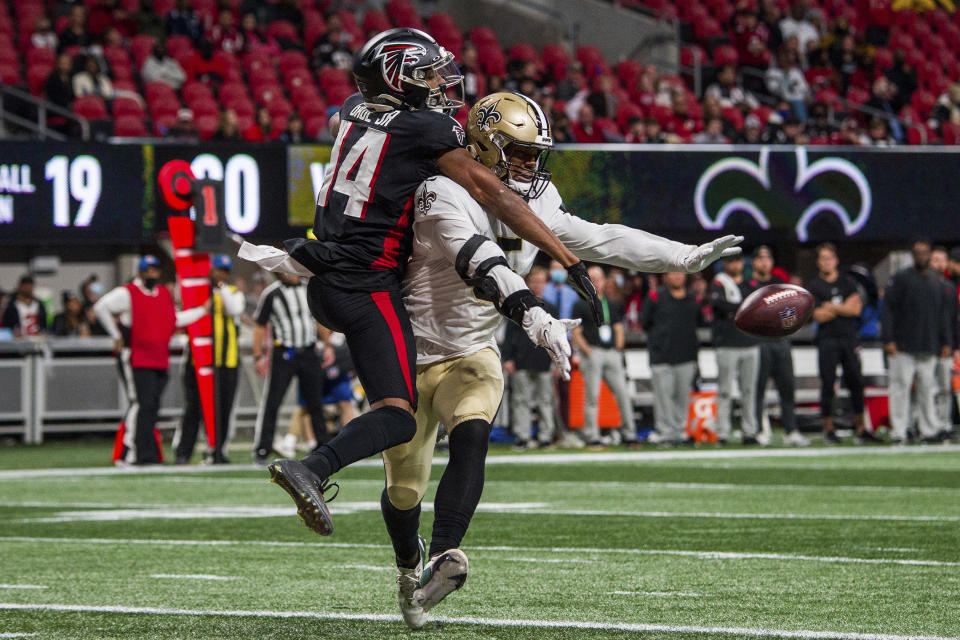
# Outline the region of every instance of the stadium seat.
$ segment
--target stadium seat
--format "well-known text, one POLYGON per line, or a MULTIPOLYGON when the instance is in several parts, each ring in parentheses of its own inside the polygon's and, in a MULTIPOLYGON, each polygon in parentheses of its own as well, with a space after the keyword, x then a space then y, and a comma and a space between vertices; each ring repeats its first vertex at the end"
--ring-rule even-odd
POLYGON ((308 69, 308 63, 307 58, 302 52, 294 50, 289 50, 281 53, 278 59, 278 68, 281 74, 297 69, 308 69))
POLYGON ((200 98, 189 104, 188 105, 193 112, 195 117, 204 116, 211 116, 215 117, 219 115, 220 111, 219 105, 211 98, 200 98))
POLYGON ((617 125, 620 129, 625 131, 628 127, 628 121, 633 118, 642 118, 644 115, 643 110, 637 105, 627 100, 618 101, 615 117, 617 125))
POLYGON ((184 101, 187 105, 191 105, 195 101, 201 99, 213 99, 212 92, 207 84, 197 81, 189 81, 181 87, 181 95, 184 101))
POLYGON ((738 131, 743 131, 745 119, 741 110, 735 107, 727 107, 722 109, 721 115, 738 131))
POLYGON ((338 106, 342 105, 346 98, 354 93, 354 89, 350 87, 331 87, 330 89, 324 90, 326 101, 329 106, 338 106))
POLYGON ((222 104, 226 104, 234 100, 240 99, 245 100, 249 100, 249 93, 245 85, 241 83, 224 83, 219 90, 219 99, 222 104))
POLYGON ((76 99, 73 104, 73 109, 76 114, 89 120, 96 120, 107 119, 109 116, 104 101, 99 97, 90 95, 81 97, 76 99))
POLYGON ((269 24, 266 31, 267 35, 279 40, 295 43, 300 43, 300 38, 299 33, 296 26, 289 22, 281 20, 277 20, 269 24))
POLYGON ((540 63, 540 57, 536 49, 531 45, 527 43, 515 43, 510 48, 508 52, 508 59, 526 62, 531 62, 540 63))
POLYGON ((298 86, 293 86, 290 90, 290 96, 291 100, 296 107, 302 111, 305 105, 315 102, 322 102, 319 92, 314 84, 306 84, 298 86))
MULTIPOLYGON (((26 78, 30 93, 35 96, 39 96, 43 93, 46 82, 52 70, 42 67, 33 67, 28 69, 26 78)), ((3 62, 2 65, 10 64, 14 68, 18 67, 17 63, 11 63, 3 62)))
POLYGON ((218 116, 199 116, 194 119, 194 123, 201 139, 205 141, 211 139, 216 131, 218 122, 218 116))
POLYGON ((446 30, 435 32, 433 35, 439 44, 453 54, 456 59, 460 58, 464 41, 463 37, 459 30, 454 29, 452 30, 446 30))
POLYGON ((131 116, 142 119, 145 115, 144 108, 136 98, 121 96, 114 99, 111 106, 112 114, 117 118, 125 116, 131 116))
POLYGON ((326 118, 327 105, 319 98, 298 105, 298 110, 301 116, 305 121, 312 118, 320 116, 326 118))
POLYGON ((469 36, 470 41, 479 47, 482 45, 491 45, 499 48, 499 41, 494 31, 488 27, 480 26, 471 29, 469 36))
POLYGON ((238 117, 252 119, 255 112, 253 104, 249 99, 244 99, 242 100, 236 100, 223 105, 225 109, 231 109, 237 113, 238 117))
POLYGON ((726 44, 716 47, 713 52, 713 57, 715 65, 719 67, 729 64, 738 65, 739 57, 736 48, 729 44, 726 44))
POLYGON ((942 127, 943 143, 949 145, 955 145, 960 144, 960 123, 945 122, 942 127))
POLYGON ((166 134, 166 131, 176 123, 176 119, 175 115, 163 114, 165 115, 154 117, 153 121, 154 129, 154 135, 162 137, 166 134))
POLYGON ((346 70, 331 68, 323 68, 318 74, 319 87, 324 91, 334 87, 353 87, 353 80, 346 70))
POLYGON ((296 68, 298 69, 293 69, 284 74, 284 84, 287 89, 291 90, 295 87, 304 85, 313 86, 314 84, 313 74, 308 69, 302 68, 296 68))
POLYGON ((379 32, 389 29, 393 27, 389 18, 384 12, 376 10, 370 10, 365 13, 362 21, 362 25, 365 32, 379 32))
POLYGON ((116 118, 114 122, 114 136, 119 137, 148 137, 149 133, 141 117, 130 115, 124 115, 116 118))
POLYGON ((28 68, 35 66, 45 66, 52 70, 55 64, 56 53, 52 49, 42 48, 31 48, 26 55, 26 64, 28 68))
POLYGON ((930 112, 936 103, 937 97, 930 91, 923 89, 918 89, 911 95, 911 105, 916 109, 918 113, 924 120, 929 117, 930 112))
POLYGON ((570 55, 566 48, 561 44, 549 44, 543 46, 542 53, 542 61, 546 66, 551 68, 557 65, 567 66, 570 62, 570 55))
POLYGON ((444 12, 438 11, 429 16, 427 25, 430 33, 437 31, 442 31, 456 29, 458 29, 453 18, 450 14, 444 12))
POLYGON ((142 66, 143 61, 151 54, 156 41, 155 37, 148 35, 135 35, 130 42, 130 49, 135 62, 138 67, 142 66))

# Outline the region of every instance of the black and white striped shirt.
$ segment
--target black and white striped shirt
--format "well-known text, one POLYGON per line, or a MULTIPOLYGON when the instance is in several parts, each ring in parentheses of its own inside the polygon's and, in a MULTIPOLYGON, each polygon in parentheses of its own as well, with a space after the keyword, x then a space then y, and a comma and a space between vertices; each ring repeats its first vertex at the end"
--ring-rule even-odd
POLYGON ((256 324, 263 326, 270 322, 272 328, 274 343, 289 348, 301 348, 313 346, 317 341, 316 323, 308 307, 306 284, 290 286, 277 281, 266 288, 261 295, 255 314, 256 324))

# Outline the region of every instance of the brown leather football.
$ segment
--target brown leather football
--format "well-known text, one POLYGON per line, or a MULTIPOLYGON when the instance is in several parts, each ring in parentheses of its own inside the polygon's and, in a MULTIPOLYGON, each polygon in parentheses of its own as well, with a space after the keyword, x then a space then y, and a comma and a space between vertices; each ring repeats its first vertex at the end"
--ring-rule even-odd
POLYGON ((815 305, 815 300, 810 292, 799 286, 787 284, 771 284, 760 288, 749 295, 740 305, 735 316, 736 326, 743 332, 754 337, 771 339, 784 337, 794 333, 811 318, 815 305))

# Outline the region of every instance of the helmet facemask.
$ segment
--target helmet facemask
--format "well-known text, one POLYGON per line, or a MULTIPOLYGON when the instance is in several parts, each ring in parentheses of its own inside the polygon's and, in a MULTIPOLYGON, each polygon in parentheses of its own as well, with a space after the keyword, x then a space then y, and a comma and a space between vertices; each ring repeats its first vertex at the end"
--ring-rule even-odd
POLYGON ((503 138, 499 135, 495 134, 491 137, 500 150, 501 158, 496 171, 501 179, 513 190, 526 199, 536 199, 542 194, 550 182, 552 177, 551 173, 544 168, 550 153, 550 148, 534 144, 515 141, 510 141, 501 146, 495 138, 503 138), (535 162, 535 167, 529 166, 535 162))
POLYGON ((465 94, 462 75, 454 62, 454 58, 452 54, 441 49, 445 55, 439 60, 429 65, 413 69, 411 76, 402 75, 402 80, 426 90, 426 96, 424 100, 424 108, 452 114, 465 104, 465 94))

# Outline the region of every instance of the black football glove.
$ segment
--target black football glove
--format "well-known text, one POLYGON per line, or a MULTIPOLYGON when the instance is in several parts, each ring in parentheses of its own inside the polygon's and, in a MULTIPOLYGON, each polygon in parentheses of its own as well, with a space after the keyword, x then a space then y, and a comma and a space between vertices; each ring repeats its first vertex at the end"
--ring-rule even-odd
POLYGON ((580 261, 567 268, 568 275, 567 282, 577 293, 581 298, 591 304, 595 321, 599 327, 603 321, 602 305, 585 266, 583 262, 580 261))

